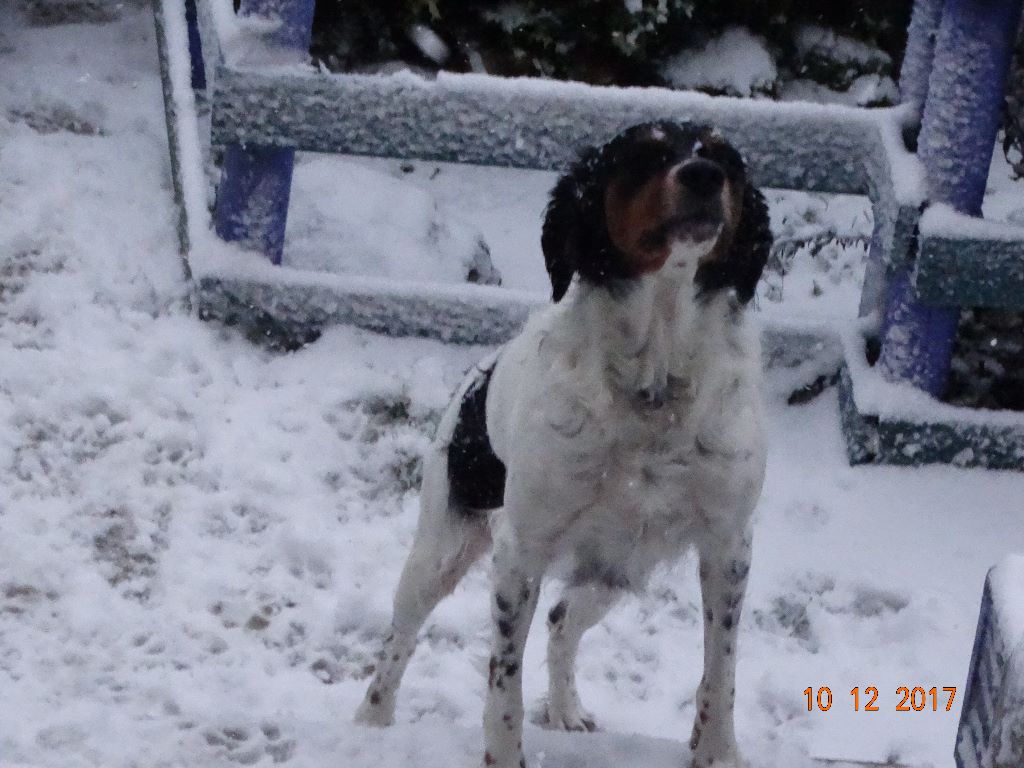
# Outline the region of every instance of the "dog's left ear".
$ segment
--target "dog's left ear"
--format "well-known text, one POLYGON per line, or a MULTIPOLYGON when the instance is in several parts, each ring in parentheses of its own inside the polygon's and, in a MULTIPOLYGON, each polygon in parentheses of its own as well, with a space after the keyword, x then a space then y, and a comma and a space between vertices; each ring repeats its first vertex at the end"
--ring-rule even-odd
POLYGON ((558 181, 551 194, 542 229, 541 243, 546 267, 552 286, 552 298, 556 303, 565 295, 579 266, 586 234, 584 225, 592 167, 598 153, 595 148, 588 148, 581 153, 578 161, 558 181))
POLYGON ((741 216, 728 250, 723 256, 702 265, 698 272, 697 281, 703 293, 726 288, 733 288, 739 301, 745 304, 753 298, 756 286, 761 276, 769 256, 773 241, 768 208, 763 194, 752 185, 746 184, 744 191, 741 216))

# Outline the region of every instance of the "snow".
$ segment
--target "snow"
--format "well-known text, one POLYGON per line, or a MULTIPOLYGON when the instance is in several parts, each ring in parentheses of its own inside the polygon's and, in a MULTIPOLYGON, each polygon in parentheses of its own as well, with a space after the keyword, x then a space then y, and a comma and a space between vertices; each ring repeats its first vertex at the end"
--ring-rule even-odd
POLYGON ((453 211, 441 206, 431 194, 390 175, 353 163, 342 164, 327 155, 301 156, 293 178, 294 205, 290 206, 285 245, 285 263, 297 268, 451 283, 464 283, 471 272, 478 276, 475 282, 498 283, 501 275, 494 271, 487 245, 479 231, 453 211))
MULTIPOLYGON (((957 211, 949 205, 934 202, 922 215, 920 222, 921 232, 927 236, 954 239, 981 240, 989 240, 1005 242, 1024 242, 1024 228, 1018 224, 966 215, 957 211)), ((1015 216, 1020 209, 1015 208, 1008 215, 1015 216)))
MULTIPOLYGON (((417 458, 462 371, 488 350, 335 329, 299 352, 282 356, 252 346, 229 329, 199 322, 181 308, 186 291, 178 259, 151 13, 130 5, 113 24, 26 28, 10 6, 1 6, 0 21, 8 45, 0 55, 0 206, 0 678, 0 764, 38 768, 274 765, 386 768, 476 765, 488 626, 486 566, 480 565, 430 620, 401 696, 396 727, 382 732, 351 726, 415 522, 417 458)), ((832 392, 802 407, 784 406, 784 366, 768 372, 769 470, 758 520, 750 592, 741 627, 737 714, 739 739, 754 767, 801 766, 808 755, 950 767, 960 698, 951 712, 896 714, 895 688, 907 684, 964 686, 983 578, 991 564, 1024 547, 1019 511, 1024 475, 975 470, 847 466, 832 392), (880 687, 881 713, 853 713, 848 692, 855 685, 880 687), (830 685, 836 700, 831 712, 807 712, 802 690, 830 685)), ((579 686, 605 730, 597 735, 551 734, 529 726, 525 743, 534 768, 684 764, 701 654, 700 601, 692 562, 658 572, 647 594, 626 601, 584 639, 579 686)), ((545 282, 536 244, 547 176, 446 165, 432 182, 430 163, 406 176, 483 233, 512 286, 535 298, 545 282)), ((535 710, 544 684, 542 620, 537 619, 523 666, 528 707, 535 710)), ((854 201, 830 204, 822 216, 847 217, 854 201)), ((384 171, 387 161, 344 161, 384 171)), ((216 258, 251 258, 227 247, 216 258)), ((833 291, 856 291, 852 276, 833 291)), ((545 589, 540 617, 555 595, 545 589)), ((272 268, 251 262, 254 275, 272 268)))
POLYGON ((912 122, 914 113, 912 105, 903 105, 884 112, 886 118, 878 120, 879 132, 896 202, 904 206, 919 206, 927 197, 927 186, 924 167, 916 155, 907 150, 902 139, 902 127, 912 122))
POLYGON ((450 50, 444 42, 433 30, 423 24, 415 24, 410 27, 408 34, 411 40, 423 54, 439 65, 443 64, 450 55, 450 50))
POLYGON ((686 89, 702 88, 740 96, 748 96, 758 92, 771 91, 778 75, 774 60, 763 39, 740 27, 730 27, 718 36, 712 39, 699 51, 683 51, 671 57, 662 65, 660 75, 675 88, 686 89))
POLYGON ((873 320, 869 318, 862 323, 863 329, 848 327, 841 333, 841 340, 846 351, 845 357, 854 386, 854 396, 858 410, 863 414, 876 415, 885 419, 919 421, 937 420, 969 424, 1024 429, 1024 415, 1019 412, 963 408, 938 402, 918 388, 906 383, 888 381, 877 367, 870 367, 864 358, 864 330, 874 331, 873 320))

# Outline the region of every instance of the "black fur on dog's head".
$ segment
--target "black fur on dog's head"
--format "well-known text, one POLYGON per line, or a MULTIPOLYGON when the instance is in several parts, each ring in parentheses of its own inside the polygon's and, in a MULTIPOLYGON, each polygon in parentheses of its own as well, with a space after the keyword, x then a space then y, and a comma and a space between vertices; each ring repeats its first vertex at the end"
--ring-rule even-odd
POLYGON ((643 124, 628 128, 602 147, 584 149, 576 163, 558 181, 551 194, 542 231, 542 248, 555 302, 562 298, 576 273, 591 284, 613 288, 663 267, 674 245, 683 241, 708 247, 699 261, 695 281, 701 294, 732 288, 741 303, 750 301, 766 262, 772 242, 767 207, 762 194, 747 181, 745 165, 738 151, 709 127, 665 122, 643 124))

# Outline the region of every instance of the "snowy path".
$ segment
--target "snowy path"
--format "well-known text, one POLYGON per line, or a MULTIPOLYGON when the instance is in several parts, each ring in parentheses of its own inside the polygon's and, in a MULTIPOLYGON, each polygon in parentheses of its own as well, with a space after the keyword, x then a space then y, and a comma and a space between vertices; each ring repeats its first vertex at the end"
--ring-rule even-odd
MULTIPOLYGON (((476 766, 487 621, 485 567, 477 567, 431 620, 400 700, 397 726, 384 733, 350 726, 415 520, 417 457, 460 372, 483 351, 337 330, 295 355, 272 355, 182 313, 151 18, 146 10, 129 10, 114 24, 26 29, 5 5, 0 17, 0 479, 0 766, 228 766, 243 764, 380 768, 476 766)), ((1007 551, 1024 550, 1024 476, 948 469, 850 469, 842 455, 834 396, 830 391, 806 407, 791 408, 772 400, 769 479, 759 517, 750 595, 742 626, 738 712, 739 737, 756 768, 801 765, 797 753, 950 767, 960 700, 951 713, 895 713, 897 685, 963 686, 984 571, 1007 551), (880 713, 854 713, 848 692, 855 685, 880 688, 880 713), (831 712, 807 713, 803 689, 829 685, 836 698, 831 712)), ((605 731, 584 737, 527 730, 533 767, 680 766, 699 672, 700 628, 692 561, 656 575, 648 595, 627 601, 583 641, 581 690, 605 731)), ((534 707, 543 688, 542 627, 537 623, 524 667, 528 705, 534 707)), ((536 222, 520 222, 508 237, 527 241, 536 222)))

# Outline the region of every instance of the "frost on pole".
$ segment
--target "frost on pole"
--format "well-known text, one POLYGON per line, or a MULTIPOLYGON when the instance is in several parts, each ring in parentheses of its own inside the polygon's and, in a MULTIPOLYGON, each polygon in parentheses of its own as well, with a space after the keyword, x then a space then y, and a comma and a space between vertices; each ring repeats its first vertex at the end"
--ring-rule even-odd
POLYGON ((1006 87, 1008 69, 1021 11, 1021 0, 982 1, 978 0, 949 0, 941 23, 927 101, 925 105, 919 154, 927 169, 930 199, 935 202, 947 203, 961 212, 976 216, 980 214, 1006 87))
MULTIPOLYGON (((1021 0, 946 0, 938 30, 919 140, 919 156, 925 167, 930 201, 952 205, 960 213, 979 216, 1000 117, 1013 42, 1021 15, 1021 0)), ((927 306, 915 295, 909 269, 897 270, 891 281, 882 332, 883 340, 880 368, 887 380, 909 382, 935 396, 941 395, 947 379, 960 308, 927 306)))
POLYGON ((908 31, 908 39, 900 72, 899 83, 900 94, 902 103, 915 105, 919 113, 926 99, 934 52, 935 39, 941 18, 944 0, 915 0, 912 17, 908 31))

